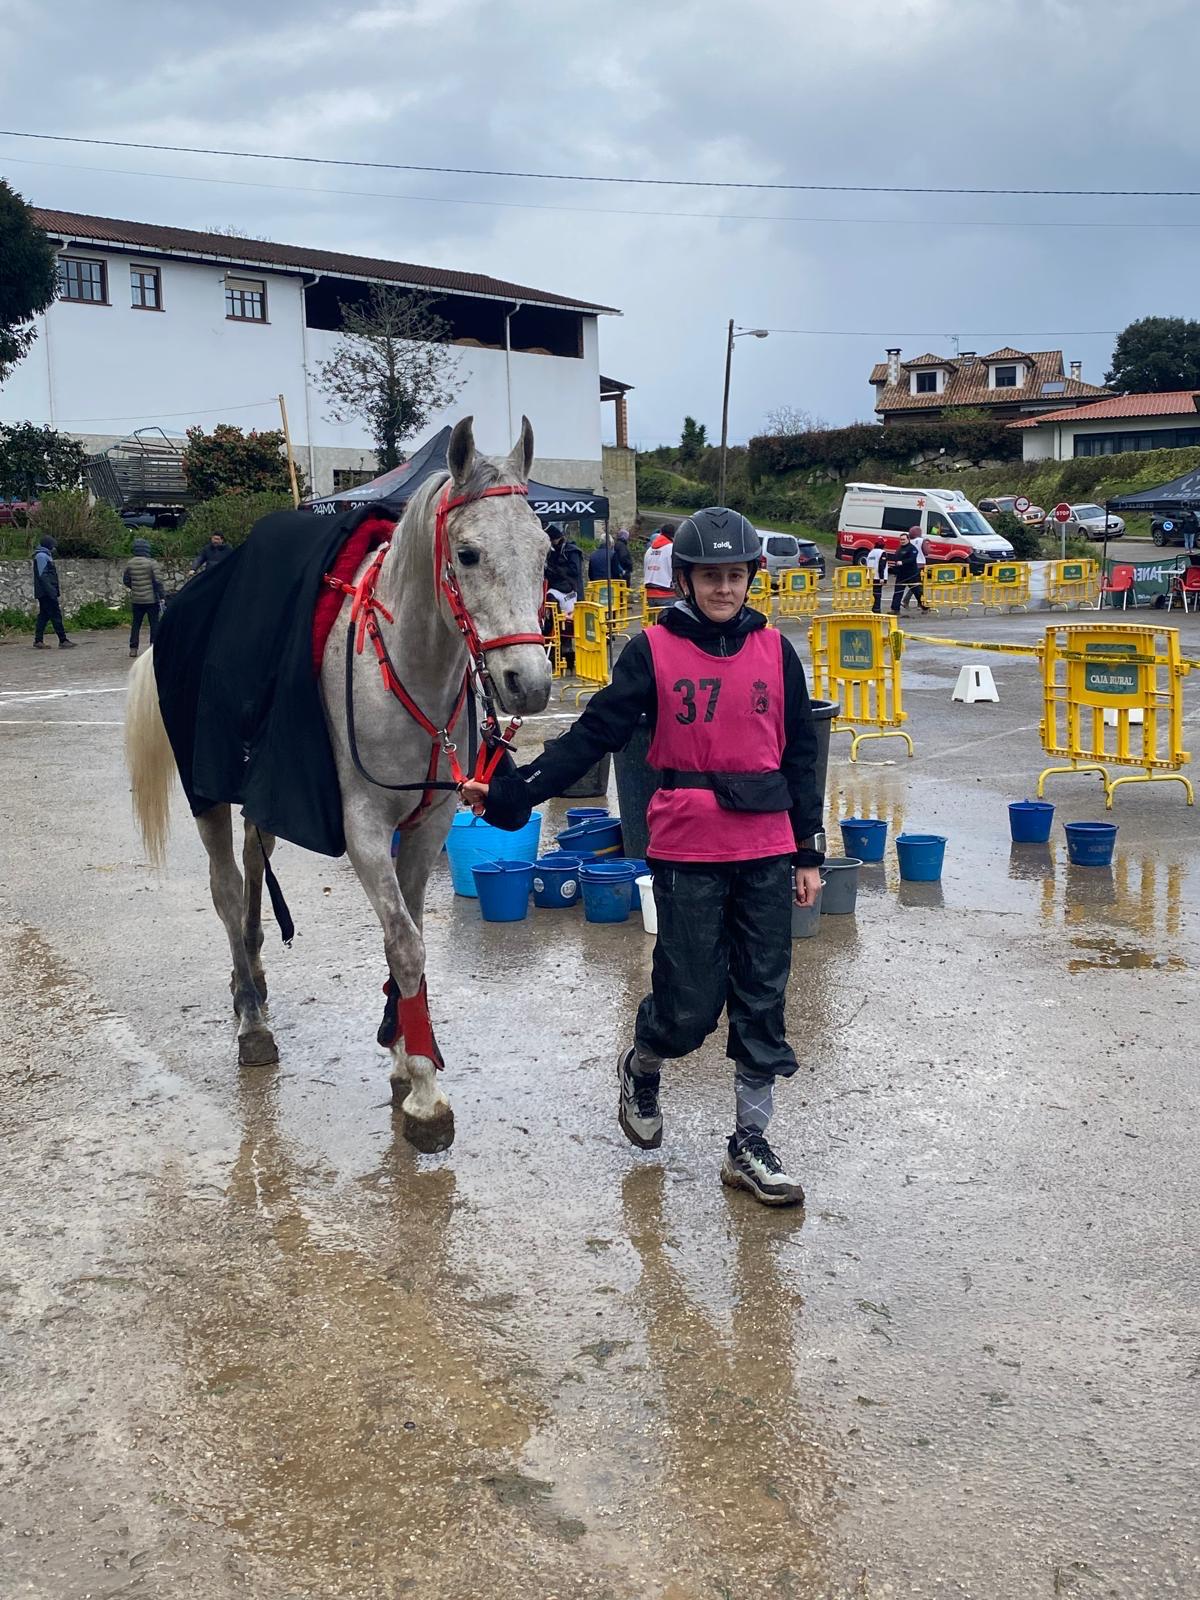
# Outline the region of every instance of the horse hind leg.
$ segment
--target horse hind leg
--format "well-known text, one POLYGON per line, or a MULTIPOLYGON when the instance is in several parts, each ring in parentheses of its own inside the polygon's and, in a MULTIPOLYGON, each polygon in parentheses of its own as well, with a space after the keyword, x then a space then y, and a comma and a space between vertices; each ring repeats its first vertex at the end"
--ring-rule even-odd
POLYGON ((276 842, 274 835, 261 833, 255 824, 247 820, 244 829, 243 858, 244 890, 243 899, 242 936, 261 1005, 265 1008, 268 997, 267 982, 261 956, 264 939, 262 923, 262 895, 266 861, 273 855, 276 842))
POLYGON ((197 825, 209 859, 210 888, 214 905, 226 931, 233 963, 232 987, 235 1011, 239 1020, 238 1034, 239 1064, 243 1066, 269 1065, 279 1060, 276 1045, 266 1019, 255 976, 254 966, 243 935, 244 899, 242 878, 237 865, 233 847, 231 812, 229 805, 219 805, 197 817, 197 825))

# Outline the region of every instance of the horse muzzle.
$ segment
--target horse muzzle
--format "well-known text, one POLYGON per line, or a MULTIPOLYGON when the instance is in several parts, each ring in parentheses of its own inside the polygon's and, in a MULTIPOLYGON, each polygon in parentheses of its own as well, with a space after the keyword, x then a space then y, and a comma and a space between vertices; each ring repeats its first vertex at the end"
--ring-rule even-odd
POLYGON ((540 712, 548 703, 552 682, 550 664, 542 645, 524 644, 501 647, 488 653, 488 673, 501 708, 511 716, 524 716, 540 712))

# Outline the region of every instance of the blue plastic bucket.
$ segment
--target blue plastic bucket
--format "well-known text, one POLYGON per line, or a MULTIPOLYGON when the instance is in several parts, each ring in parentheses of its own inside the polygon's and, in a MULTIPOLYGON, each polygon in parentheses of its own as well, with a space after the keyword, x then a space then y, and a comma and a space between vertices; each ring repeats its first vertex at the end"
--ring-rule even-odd
POLYGON ((863 862, 878 862, 883 860, 886 842, 888 824, 886 819, 848 818, 842 820, 841 827, 846 856, 856 858, 863 862))
POLYGON ((1086 866, 1110 866, 1112 861, 1118 825, 1106 823, 1077 822, 1065 824, 1069 860, 1072 864, 1086 866))
POLYGON ((561 852, 554 852, 538 858, 535 863, 532 883, 535 906, 545 909, 559 909, 575 905, 580 897, 579 872, 583 858, 561 852))
POLYGON ((600 817, 586 820, 557 834, 556 841, 561 850, 587 858, 597 856, 619 856, 622 848, 622 836, 619 818, 600 817))
POLYGON ((586 921, 596 923, 610 923, 623 922, 629 918, 633 903, 634 880, 638 872, 633 861, 584 861, 580 870, 580 880, 586 921))
POLYGON ((512 922, 526 919, 534 872, 533 862, 506 860, 475 863, 472 869, 483 920, 491 922, 512 922))
POLYGON ((1010 832, 1013 843, 1045 843, 1049 840, 1055 807, 1047 801, 1026 801, 1009 803, 1010 832))
POLYGON ((897 836, 896 843, 901 879, 912 882, 934 882, 940 880, 944 859, 946 837, 926 834, 902 834, 897 836))
POLYGON ((570 807, 565 814, 568 827, 573 827, 583 822, 610 816, 607 805, 599 807, 570 807))
POLYGON ((467 811, 454 815, 446 846, 454 892, 460 896, 475 897, 477 892, 472 872, 474 864, 483 861, 519 860, 529 864, 538 856, 542 816, 540 812, 534 812, 526 826, 514 833, 495 828, 467 811))

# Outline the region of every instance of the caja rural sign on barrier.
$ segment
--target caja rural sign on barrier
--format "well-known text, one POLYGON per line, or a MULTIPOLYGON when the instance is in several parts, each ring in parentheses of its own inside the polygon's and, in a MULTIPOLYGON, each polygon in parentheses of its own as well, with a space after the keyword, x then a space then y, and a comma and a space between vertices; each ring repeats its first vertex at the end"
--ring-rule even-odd
POLYGON ((834 611, 852 611, 869 610, 872 587, 870 576, 865 566, 853 565, 836 568, 833 574, 832 604, 834 611))
POLYGON ((592 602, 581 601, 576 603, 573 614, 574 672, 582 686, 575 695, 576 704, 587 694, 609 683, 608 648, 605 608, 592 602))
POLYGON ((958 563, 930 562, 925 566, 922 589, 925 603, 933 609, 968 612, 974 596, 973 580, 969 565, 958 563))
POLYGON ((841 707, 832 725, 833 731, 852 731, 850 760, 856 762, 859 744, 866 739, 901 737, 906 743, 910 757, 913 753, 913 739, 899 726, 907 719, 902 707, 901 658, 903 636, 894 616, 865 613, 815 617, 810 625, 810 646, 813 664, 813 696, 834 701, 841 707))
POLYGON ((1050 607, 1094 606, 1099 596, 1100 584, 1098 563, 1092 559, 1058 560, 1049 564, 1047 575, 1047 599, 1050 607))
POLYGON ((781 616, 815 615, 819 606, 818 574, 814 568, 789 568, 780 573, 779 608, 781 616))
POLYGON ((761 570, 756 573, 749 586, 746 599, 747 606, 763 615, 767 620, 768 626, 772 626, 772 593, 770 576, 768 572, 761 570))

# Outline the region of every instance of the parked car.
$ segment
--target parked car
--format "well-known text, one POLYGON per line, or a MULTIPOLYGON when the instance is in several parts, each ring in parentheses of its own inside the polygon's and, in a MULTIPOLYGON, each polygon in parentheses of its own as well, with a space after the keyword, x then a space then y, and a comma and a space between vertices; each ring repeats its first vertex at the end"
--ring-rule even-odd
MULTIPOLYGON (((1071 517, 1065 524, 1054 523, 1055 528, 1065 527, 1068 536, 1080 536, 1100 540, 1105 538, 1105 511, 1101 506, 1090 503, 1070 505, 1071 517)), ((1123 519, 1114 514, 1109 514, 1107 524, 1107 536, 1110 541, 1125 536, 1126 527, 1123 519)))
POLYGON ((0 526, 25 526, 31 517, 35 516, 40 502, 16 498, 10 499, 0 498, 0 526))
POLYGON ((1022 522, 1030 526, 1039 527, 1045 524, 1047 514, 1043 507, 1031 504, 1025 511, 1017 514, 1022 522))
POLYGON ((1196 529, 1196 513, 1186 510, 1152 516, 1151 531, 1151 538, 1154 545, 1160 547, 1184 543, 1185 534, 1189 528, 1196 529))
POLYGON ((1045 521, 1045 512, 1042 507, 1028 504, 1024 511, 1017 511, 1017 501, 1025 497, 1014 495, 1003 495, 982 499, 978 504, 978 510, 990 519, 1004 513, 1013 515, 1026 524, 1037 526, 1045 521))
POLYGON ((976 506, 958 491, 860 483, 847 484, 839 516, 836 553, 838 560, 862 564, 869 549, 880 544, 890 553, 898 548, 901 534, 917 526, 926 538, 925 553, 928 560, 981 563, 1013 559, 1012 545, 994 531, 976 506))
POLYGON ((773 587, 778 587, 780 575, 785 569, 801 567, 815 567, 822 578, 825 573, 824 555, 813 541, 799 539, 793 535, 773 532, 769 530, 757 530, 762 551, 761 564, 769 573, 773 587))

